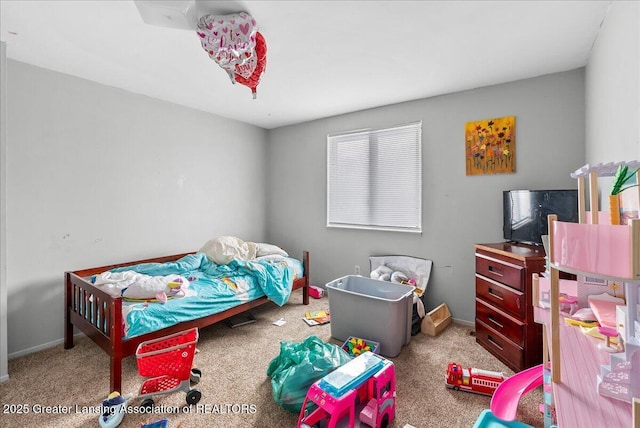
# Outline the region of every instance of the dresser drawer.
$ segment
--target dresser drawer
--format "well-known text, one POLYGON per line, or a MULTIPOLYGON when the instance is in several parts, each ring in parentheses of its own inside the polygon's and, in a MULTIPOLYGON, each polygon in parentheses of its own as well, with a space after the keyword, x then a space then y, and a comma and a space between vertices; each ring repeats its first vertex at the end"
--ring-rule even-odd
POLYGON ((521 322, 503 313, 480 299, 476 299, 476 319, 493 328, 496 332, 500 333, 519 346, 524 347, 525 343, 525 325, 521 322))
POLYGON ((503 336, 496 332, 491 328, 480 321, 476 321, 476 340, 488 350, 516 372, 522 370, 524 366, 524 350, 520 347, 508 340, 503 336))
POLYGON ((526 312, 525 304, 526 302, 524 293, 487 278, 476 274, 476 297, 480 298, 502 310, 514 315, 520 319, 524 319, 526 312))
POLYGON ((524 267, 520 266, 496 259, 480 254, 476 254, 476 273, 480 274, 486 277, 522 291, 526 291, 524 289, 525 280, 524 275, 525 271, 524 267))

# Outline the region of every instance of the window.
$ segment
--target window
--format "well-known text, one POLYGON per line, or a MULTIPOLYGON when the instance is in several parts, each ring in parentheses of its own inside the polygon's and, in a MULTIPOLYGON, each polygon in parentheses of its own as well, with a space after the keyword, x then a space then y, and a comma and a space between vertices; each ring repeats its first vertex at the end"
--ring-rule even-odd
POLYGON ((389 128, 360 130, 344 134, 328 135, 328 181, 327 226, 412 232, 421 232, 421 186, 422 182, 421 129, 421 121, 389 128))

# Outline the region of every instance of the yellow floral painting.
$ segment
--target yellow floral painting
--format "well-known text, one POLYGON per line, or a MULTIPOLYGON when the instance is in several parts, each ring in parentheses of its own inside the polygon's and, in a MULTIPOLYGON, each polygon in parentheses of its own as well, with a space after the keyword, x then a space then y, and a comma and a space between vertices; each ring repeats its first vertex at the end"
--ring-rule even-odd
POLYGON ((511 173, 515 173, 515 115, 499 118, 465 123, 466 165, 466 175, 477 175, 511 173))

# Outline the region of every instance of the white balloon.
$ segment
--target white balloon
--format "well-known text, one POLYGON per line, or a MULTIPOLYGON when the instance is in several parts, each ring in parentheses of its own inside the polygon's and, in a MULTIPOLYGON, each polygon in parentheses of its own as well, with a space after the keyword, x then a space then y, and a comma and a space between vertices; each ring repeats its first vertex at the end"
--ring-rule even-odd
MULTIPOLYGON (((242 66, 253 58, 255 53, 257 27, 255 19, 245 12, 241 12, 228 15, 205 15, 200 18, 197 31, 203 48, 216 63, 226 70, 231 79, 235 82, 234 73, 237 72, 236 66, 242 66)), ((241 67, 242 75, 247 74, 251 66, 241 67)))

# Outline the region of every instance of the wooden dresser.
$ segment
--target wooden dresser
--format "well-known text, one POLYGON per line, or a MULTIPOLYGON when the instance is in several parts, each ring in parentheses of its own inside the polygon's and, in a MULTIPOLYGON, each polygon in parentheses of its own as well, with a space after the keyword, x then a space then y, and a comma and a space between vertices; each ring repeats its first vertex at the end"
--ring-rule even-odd
POLYGON ((534 322, 532 299, 532 273, 545 272, 545 253, 543 247, 503 242, 505 243, 475 244, 475 254, 476 316, 475 321, 476 341, 515 372, 534 366, 542 362, 542 330, 540 325, 534 322))

